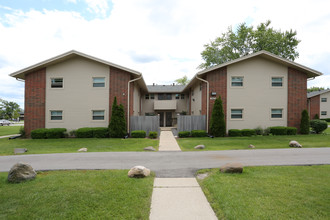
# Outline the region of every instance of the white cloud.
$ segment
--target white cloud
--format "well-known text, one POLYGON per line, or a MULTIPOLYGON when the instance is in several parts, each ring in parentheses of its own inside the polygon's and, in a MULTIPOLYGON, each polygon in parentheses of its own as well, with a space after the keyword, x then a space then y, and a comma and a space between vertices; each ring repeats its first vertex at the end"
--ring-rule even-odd
POLYGON ((89 8, 88 9, 92 12, 99 14, 103 17, 105 17, 108 9, 109 9, 108 0, 85 0, 89 8))

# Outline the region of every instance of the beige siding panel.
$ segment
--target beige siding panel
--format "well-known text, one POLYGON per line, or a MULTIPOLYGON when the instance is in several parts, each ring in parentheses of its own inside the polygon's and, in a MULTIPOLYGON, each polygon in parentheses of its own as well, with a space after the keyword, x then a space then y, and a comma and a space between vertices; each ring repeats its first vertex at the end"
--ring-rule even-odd
POLYGON ((320 111, 319 115, 320 119, 329 118, 330 118, 330 92, 326 92, 328 93, 321 94, 320 97, 320 111), (327 115, 323 116, 322 114, 321 116, 321 111, 326 111, 327 113, 327 115), (327 102, 321 102, 322 98, 327 98, 327 102))
POLYGON ((141 93, 140 95, 140 90, 137 83, 134 83, 134 93, 133 98, 134 96, 133 105, 133 116, 139 116, 140 114, 140 99, 141 93))
POLYGON ((248 128, 253 129, 259 127, 266 128, 272 126, 287 126, 287 71, 288 73, 287 67, 258 57, 257 57, 228 66, 227 73, 228 102, 227 105, 227 130, 232 129, 244 129, 248 128), (231 87, 231 80, 232 76, 240 76, 244 77, 244 83, 243 87, 231 87), (271 108, 278 108, 283 109, 283 119, 271 119, 271 108), (271 77, 283 77, 283 87, 271 87, 271 77), (231 119, 231 109, 243 109, 243 119, 231 119))
POLYGON ((201 84, 197 83, 192 87, 191 100, 191 115, 201 115, 202 95, 202 91, 200 89, 200 85, 201 84))
POLYGON ((92 61, 80 57, 68 60, 62 63, 47 67, 46 78, 46 128, 54 128, 58 127, 65 128, 69 130, 85 127, 107 127, 109 122, 108 116, 109 112, 109 66, 92 61), (63 121, 50 121, 50 110, 63 110, 63 121), (50 88, 51 78, 55 78, 58 77, 63 77, 64 84, 64 88, 50 88), (105 110, 105 119, 100 121, 96 120, 92 121, 92 110, 105 110), (93 88, 93 77, 105 77, 105 87, 99 88, 93 88))

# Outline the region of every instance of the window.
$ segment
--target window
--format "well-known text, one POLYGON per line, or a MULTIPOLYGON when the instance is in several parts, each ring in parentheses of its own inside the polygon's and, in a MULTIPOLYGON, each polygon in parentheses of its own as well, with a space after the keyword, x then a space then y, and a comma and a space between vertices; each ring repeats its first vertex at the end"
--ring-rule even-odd
POLYGON ((104 120, 104 110, 93 110, 93 120, 104 120))
POLYGON ((159 93, 158 96, 158 100, 172 100, 172 94, 168 93, 167 94, 161 93, 159 93))
POLYGON ((51 81, 51 88, 63 88, 63 78, 52 78, 51 81))
POLYGON ((149 94, 146 94, 145 97, 145 99, 149 99, 149 94))
POLYGON ((282 118, 282 111, 284 110, 280 109, 271 109, 271 118, 282 118))
POLYGON ((283 85, 283 78, 281 77, 272 77, 272 87, 282 87, 283 85))
POLYGON ((243 85, 243 77, 232 77, 231 80, 232 78, 231 86, 234 87, 242 87, 243 85))
POLYGON ((184 99, 185 97, 185 95, 183 94, 181 94, 181 99, 184 99))
POLYGON ((243 109, 231 109, 231 119, 242 119, 243 117, 243 109))
POLYGON ((103 77, 97 77, 93 78, 93 87, 105 87, 105 78, 103 77))
POLYGON ((321 102, 327 102, 327 98, 321 98, 321 102))
POLYGON ((321 111, 321 115, 324 116, 328 115, 327 114, 327 111, 321 111))
POLYGON ((154 99, 154 94, 146 94, 145 97, 145 99, 154 99))
POLYGON ((51 120, 62 120, 62 111, 51 111, 51 120))
POLYGON ((180 94, 175 94, 175 99, 180 99, 180 94))

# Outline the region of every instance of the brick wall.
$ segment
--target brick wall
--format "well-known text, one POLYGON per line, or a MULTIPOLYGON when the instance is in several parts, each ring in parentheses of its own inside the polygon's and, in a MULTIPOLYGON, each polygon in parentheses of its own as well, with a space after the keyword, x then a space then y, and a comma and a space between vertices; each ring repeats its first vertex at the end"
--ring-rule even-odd
POLYGON ((318 96, 311 97, 309 100, 308 98, 309 102, 309 106, 308 111, 309 109, 309 115, 311 120, 315 118, 313 117, 317 114, 318 114, 320 118, 320 95, 316 95, 318 96))
POLYGON ((299 132, 301 118, 301 114, 304 109, 307 109, 307 75, 295 69, 289 67, 288 70, 288 121, 287 126, 294 127, 296 127, 299 132))
MULTIPOLYGON (((124 107, 126 121, 127 123, 127 101, 128 93, 127 95, 128 89, 128 81, 131 80, 131 74, 128 72, 114 67, 110 67, 110 84, 109 107, 109 121, 111 120, 112 106, 115 96, 117 99, 117 105, 122 104, 124 107)), ((133 112, 133 89, 131 84, 130 93, 130 109, 131 115, 133 112)))
MULTIPOLYGON (((227 111, 226 113, 227 107, 227 67, 222 67, 224 68, 217 69, 207 73, 205 78, 209 83, 209 98, 214 97, 210 95, 212 92, 216 92, 216 97, 217 99, 220 95, 221 96, 225 118, 226 120, 227 111)), ((202 115, 205 115, 207 110, 206 108, 207 100, 207 88, 206 83, 203 83, 202 88, 202 115)), ((215 99, 209 99, 209 122, 211 117, 215 99)))
POLYGON ((39 128, 45 128, 45 100, 46 78, 46 68, 30 73, 25 76, 25 96, 24 123, 24 127, 27 137, 29 137, 32 130, 39 128))

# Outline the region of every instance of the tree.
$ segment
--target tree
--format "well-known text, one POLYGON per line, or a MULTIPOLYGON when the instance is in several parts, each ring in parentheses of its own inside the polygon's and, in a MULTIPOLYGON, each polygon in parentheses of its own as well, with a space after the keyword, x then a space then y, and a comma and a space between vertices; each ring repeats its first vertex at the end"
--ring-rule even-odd
POLYGON ((300 133, 303 134, 309 134, 310 130, 310 124, 308 112, 306 109, 302 111, 302 114, 300 128, 300 133))
POLYGON ((18 104, 14 102, 10 102, 2 99, 0 99, 0 118, 10 119, 17 118, 17 114, 19 118, 19 116, 18 112, 21 111, 21 110, 18 104))
POLYGON ((235 32, 229 26, 227 32, 222 34, 222 36, 217 38, 209 43, 204 45, 205 50, 201 53, 202 57, 205 62, 199 65, 198 69, 203 69, 230 61, 246 55, 260 51, 265 50, 284 58, 294 61, 300 55, 297 51, 297 47, 300 42, 296 37, 297 33, 291 30, 289 31, 281 32, 281 30, 276 30, 270 27, 271 21, 267 21, 258 25, 255 30, 252 26, 248 27, 245 23, 239 24, 235 32))
POLYGON ((176 84, 179 85, 185 85, 189 83, 189 81, 187 77, 188 76, 182 76, 184 77, 175 80, 176 84))
POLYGON ((226 135, 226 129, 225 118, 222 103, 221 97, 219 96, 215 101, 213 108, 211 117, 210 122, 210 132, 213 136, 218 137, 222 137, 226 135))
POLYGON ((115 96, 114 101, 112 107, 112 113, 110 122, 109 127, 109 136, 113 138, 123 138, 126 134, 126 123, 124 109, 123 104, 117 105, 117 100, 115 96))
POLYGON ((325 90, 325 88, 323 87, 310 87, 312 88, 307 88, 307 92, 320 91, 325 90))

